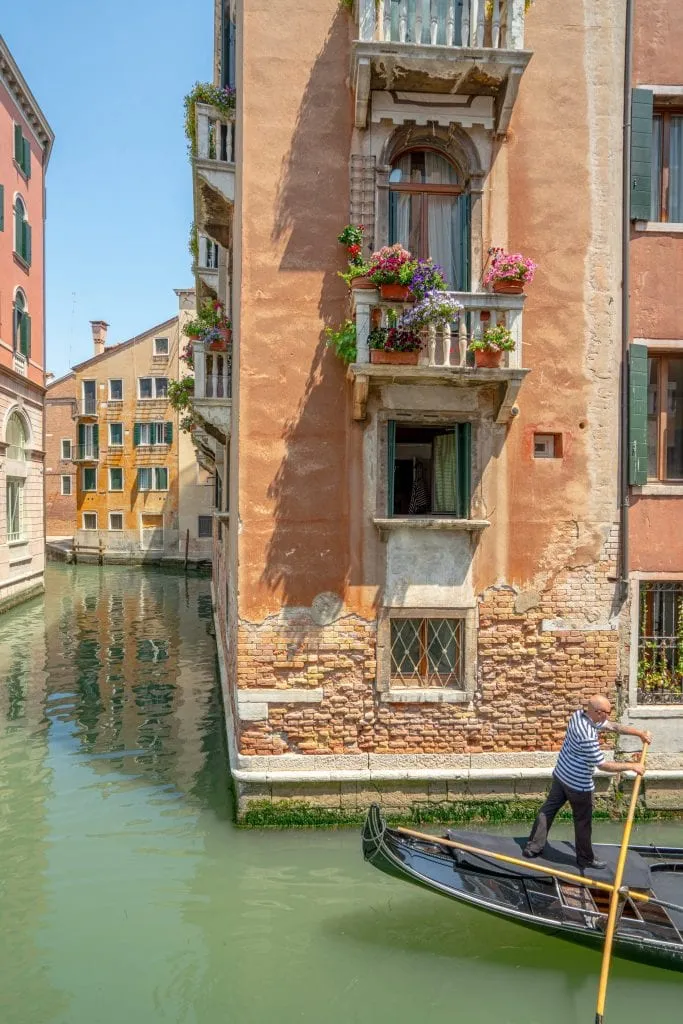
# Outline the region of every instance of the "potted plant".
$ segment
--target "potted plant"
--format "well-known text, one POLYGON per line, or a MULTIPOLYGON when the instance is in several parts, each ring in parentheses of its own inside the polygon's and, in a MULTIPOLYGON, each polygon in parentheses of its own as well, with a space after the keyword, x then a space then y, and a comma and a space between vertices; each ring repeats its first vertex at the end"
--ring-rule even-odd
POLYGON ((518 253, 508 253, 500 247, 495 247, 487 250, 491 261, 484 278, 484 285, 492 285, 492 290, 497 293, 514 294, 522 294, 525 284, 530 283, 533 279, 537 265, 531 260, 518 253))
POLYGON ((201 342, 207 346, 209 351, 216 352, 221 352, 226 350, 231 341, 231 330, 228 320, 228 325, 221 325, 207 328, 200 337, 201 342))
POLYGON ((421 336, 397 324, 386 327, 377 327, 371 331, 368 340, 370 351, 370 362, 376 364, 417 365, 422 344, 421 336))
POLYGON ((231 321, 226 317, 223 304, 218 300, 209 300, 202 305, 195 318, 187 323, 183 328, 183 333, 192 340, 197 340, 203 337, 207 330, 211 328, 218 328, 222 333, 222 337, 229 343, 231 335, 231 321))
POLYGON ((180 358, 190 369, 194 369, 193 358, 193 343, 190 339, 183 348, 180 354, 180 358))
POLYGON ((367 274, 369 266, 362 254, 364 234, 364 226, 348 224, 338 236, 338 241, 347 248, 348 271, 338 273, 350 288, 358 288, 375 289, 374 283, 368 279, 367 274))
POLYGON ((429 292, 446 290, 446 282, 441 268, 430 259, 418 259, 410 283, 410 290, 417 300, 423 299, 429 292))
POLYGON ((433 291, 428 293, 410 309, 405 310, 398 321, 398 325, 403 328, 417 333, 430 325, 442 328, 457 319, 463 308, 462 304, 441 292, 433 291))
POLYGON ((397 243, 391 246, 387 246, 373 253, 370 258, 368 276, 375 285, 379 286, 381 297, 386 300, 405 301, 409 298, 411 281, 417 265, 410 252, 397 243))
POLYGON ((468 347, 474 354, 476 366, 482 368, 495 368, 500 365, 503 351, 512 351, 515 347, 515 340, 508 328, 500 324, 487 328, 480 338, 472 339, 468 347))

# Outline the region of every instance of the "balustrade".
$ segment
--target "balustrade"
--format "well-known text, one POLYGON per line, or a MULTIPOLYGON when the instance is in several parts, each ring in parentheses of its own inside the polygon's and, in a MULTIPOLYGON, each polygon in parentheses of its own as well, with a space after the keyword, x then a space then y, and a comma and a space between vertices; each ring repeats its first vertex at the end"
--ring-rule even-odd
POLYGON ((221 114, 209 105, 197 103, 195 107, 197 146, 197 157, 201 160, 208 160, 223 164, 234 164, 234 114, 226 115, 221 114))
POLYGON ((467 48, 518 49, 523 48, 525 0, 426 0, 358 0, 359 41, 371 41, 409 43, 427 46, 443 46, 467 48))

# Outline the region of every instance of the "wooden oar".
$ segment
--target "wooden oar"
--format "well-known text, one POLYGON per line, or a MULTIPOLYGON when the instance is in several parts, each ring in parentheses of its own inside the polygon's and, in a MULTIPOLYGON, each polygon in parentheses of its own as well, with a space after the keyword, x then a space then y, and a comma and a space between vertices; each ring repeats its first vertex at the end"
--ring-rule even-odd
MULTIPOLYGON (((450 847, 527 869, 572 882, 579 885, 599 889, 613 894, 615 890, 612 884, 541 865, 529 860, 524 860, 451 840, 423 833, 403 827, 397 827, 393 831, 433 843, 450 847)), ((633 899, 649 903, 650 897, 643 893, 630 890, 629 894, 633 899)))
MULTIPOLYGON (((614 886, 610 901, 599 984, 598 995, 595 1019, 595 1024, 602 1024, 615 930, 620 899, 628 894, 628 890, 620 892, 628 852, 628 848, 642 775, 636 775, 633 787, 618 860, 614 880, 614 886)), ((644 743, 639 763, 644 766, 646 761, 648 744, 644 743)), ((633 897, 635 893, 629 893, 633 897)))

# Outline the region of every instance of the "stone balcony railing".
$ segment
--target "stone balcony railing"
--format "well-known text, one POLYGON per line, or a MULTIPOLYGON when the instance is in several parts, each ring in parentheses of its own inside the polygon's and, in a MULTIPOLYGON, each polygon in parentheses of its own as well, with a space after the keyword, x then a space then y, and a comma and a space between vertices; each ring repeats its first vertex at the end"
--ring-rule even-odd
POLYGON ((193 407, 199 419, 220 431, 225 437, 229 433, 230 425, 232 388, 232 351, 229 345, 225 352, 213 352, 200 342, 194 342, 193 347, 194 371, 195 377, 193 407))
POLYGON ((225 247, 229 246, 230 226, 235 195, 234 131, 234 112, 224 114, 208 104, 195 103, 196 131, 196 151, 193 162, 195 173, 195 220, 199 231, 225 247))
POLYGON ((356 0, 357 20, 357 38, 354 44, 354 61, 356 101, 356 127, 366 127, 370 92, 374 89, 419 93, 467 94, 499 96, 496 131, 506 131, 521 75, 531 56, 524 46, 525 0, 356 0))
POLYGON ((99 445, 92 443, 90 444, 72 446, 72 462, 95 462, 99 461, 99 445))
POLYGON ((464 307, 454 323, 438 329, 431 325, 423 332, 423 346, 416 366, 372 365, 368 339, 373 326, 387 326, 392 315, 411 307, 407 304, 380 300, 379 291, 372 289, 353 289, 351 293, 353 311, 356 327, 357 351, 356 361, 349 369, 354 385, 354 418, 364 419, 369 386, 388 382, 423 385, 435 383, 472 386, 501 386, 496 414, 497 422, 505 422, 512 414, 513 404, 527 370, 523 369, 523 314, 525 295, 508 295, 483 292, 445 292, 464 307), (500 368, 483 369, 475 368, 467 355, 469 341, 481 336, 486 329, 499 324, 506 326, 515 340, 515 350, 503 353, 500 368))

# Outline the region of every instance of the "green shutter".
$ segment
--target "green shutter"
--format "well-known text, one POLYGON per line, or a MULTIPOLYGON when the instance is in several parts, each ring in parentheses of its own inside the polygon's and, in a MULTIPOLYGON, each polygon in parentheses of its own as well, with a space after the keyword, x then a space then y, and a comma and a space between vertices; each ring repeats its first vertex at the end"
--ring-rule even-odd
POLYGON ((469 193, 464 193, 457 200, 458 207, 459 235, 458 241, 460 261, 459 280, 454 283, 456 290, 470 291, 470 237, 471 231, 470 227, 471 219, 470 215, 471 207, 469 193))
POLYGON ((138 447, 140 443, 141 425, 138 421, 134 423, 133 438, 133 446, 138 447))
POLYGON ((173 423, 169 420, 165 425, 165 441, 166 445, 172 445, 173 439, 173 423))
POLYGON ((21 255, 29 266, 31 263, 31 227, 26 220, 23 223, 23 247, 21 255))
POLYGON ((85 425, 79 422, 78 427, 78 441, 79 455, 82 455, 85 444, 85 425))
POLYGON ((652 214, 651 205, 651 180, 653 117, 653 94, 650 90, 637 88, 632 90, 631 113, 631 198, 630 215, 632 220, 650 220, 652 214))
POLYGON ((394 510, 395 461, 396 427, 396 421, 390 420, 387 425, 388 437, 387 487, 388 501, 388 507, 387 512, 388 516, 394 516, 394 510))
POLYGON ((458 492, 458 518, 469 519, 471 512, 471 487, 472 465, 471 423, 467 422, 456 425, 457 461, 458 478, 457 482, 458 492))
POLYGON ((30 357, 31 347, 31 329, 30 318, 28 314, 23 313, 19 323, 19 349, 22 354, 28 358, 30 357))
POLYGON ((0 231, 4 230, 4 186, 0 184, 0 231))
POLYGON ((647 482, 648 456, 647 429, 648 354, 647 346, 632 344, 629 348, 629 399, 628 422, 629 466, 629 484, 634 485, 641 485, 647 482))
POLYGON ((14 124, 14 158, 17 164, 22 165, 23 155, 23 135, 21 126, 18 124, 14 124))
POLYGON ((27 178, 31 178, 31 152, 29 140, 23 137, 22 168, 27 178))
POLYGON ((24 234, 23 228, 24 226, 24 219, 17 216, 16 209, 16 204, 15 206, 15 243, 14 250, 17 255, 22 255, 24 234))
POLYGON ((93 447, 98 450, 99 444, 99 425, 94 423, 92 430, 93 447))

